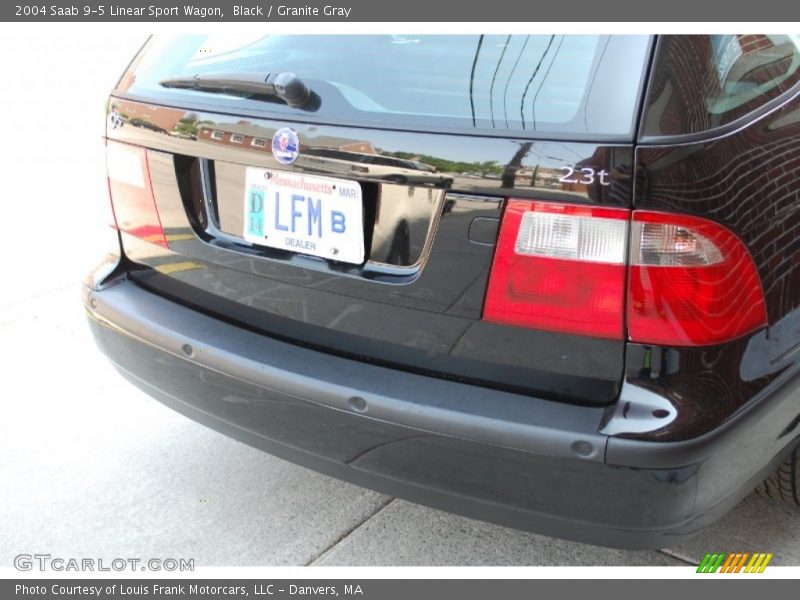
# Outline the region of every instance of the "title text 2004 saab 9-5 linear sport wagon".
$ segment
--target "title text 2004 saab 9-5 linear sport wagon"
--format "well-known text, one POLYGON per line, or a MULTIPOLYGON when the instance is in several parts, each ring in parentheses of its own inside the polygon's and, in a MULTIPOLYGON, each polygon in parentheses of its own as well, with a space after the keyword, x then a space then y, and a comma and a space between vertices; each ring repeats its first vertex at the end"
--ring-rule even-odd
POLYGON ((108 102, 107 167, 114 221, 112 253, 85 283, 85 303, 96 342, 124 376, 173 409, 255 447, 338 478, 429 506, 536 532, 610 546, 652 548, 687 540, 757 487, 764 493, 798 504, 800 402, 800 37, 791 35, 611 36, 393 36, 151 38, 124 74, 108 102))

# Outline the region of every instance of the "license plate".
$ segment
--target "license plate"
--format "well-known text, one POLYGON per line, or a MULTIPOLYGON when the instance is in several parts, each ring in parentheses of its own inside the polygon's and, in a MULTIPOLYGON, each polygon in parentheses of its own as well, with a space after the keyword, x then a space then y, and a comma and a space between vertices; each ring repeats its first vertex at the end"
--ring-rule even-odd
POLYGON ((252 243, 359 265, 364 261, 362 194, 359 183, 347 180, 275 171, 250 166, 246 171, 243 238, 252 243))

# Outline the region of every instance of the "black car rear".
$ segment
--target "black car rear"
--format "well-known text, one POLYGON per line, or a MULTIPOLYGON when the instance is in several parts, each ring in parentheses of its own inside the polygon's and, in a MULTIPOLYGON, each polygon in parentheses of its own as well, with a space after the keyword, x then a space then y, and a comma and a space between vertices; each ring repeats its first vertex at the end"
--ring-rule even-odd
MULTIPOLYGON (((115 113, 156 123, 163 133, 134 124, 112 129, 109 139, 146 147, 158 219, 167 239, 160 252, 133 236, 123 235, 128 258, 153 269, 138 275, 143 285, 274 336, 345 356, 432 375, 587 404, 609 404, 619 394, 624 348, 621 327, 613 335, 577 335, 558 326, 536 330, 481 317, 505 197, 588 206, 629 207, 632 199, 632 146, 638 101, 651 44, 649 38, 600 36, 336 37, 263 38, 230 51, 205 51, 212 40, 151 41, 138 67, 124 79, 111 104, 115 113), (350 181, 358 183, 363 217, 359 227, 365 253, 354 261, 332 256, 309 256, 302 247, 271 247, 244 237, 243 209, 252 171, 257 178, 270 173, 300 174, 304 183, 350 181), (320 107, 294 109, 271 98, 246 98, 167 88, 158 83, 169 76, 237 71, 296 72, 321 100, 320 107), (272 154, 273 138, 283 129, 297 132, 298 157, 284 165, 272 154), (197 268, 174 270, 168 264, 196 261, 197 268)), ((622 289, 615 308, 621 320, 622 289)), ((112 154, 126 150, 112 143, 112 154)))
MULTIPOLYGON (((200 37, 153 38, 136 58, 109 100, 108 143, 109 185, 122 252, 112 277, 148 306, 157 298, 192 312, 209 336, 215 322, 228 333, 203 358, 190 340, 173 348, 167 373, 179 373, 181 361, 265 387, 264 381, 220 363, 236 330, 279 346, 248 358, 298 374, 303 357, 339 365, 341 380, 321 366, 317 384, 354 386, 336 401, 285 389, 281 393, 358 415, 357 420, 266 406, 230 408, 227 397, 271 395, 250 389, 227 393, 222 380, 199 390, 186 380, 179 389, 145 365, 156 359, 139 357, 140 372, 124 363, 118 343, 100 342, 118 365, 160 397, 195 396, 200 410, 238 428, 346 465, 378 456, 384 476, 461 497, 436 502, 403 490, 391 492, 504 523, 510 519, 461 505, 465 502, 499 503, 520 511, 573 522, 562 529, 529 516, 512 520, 516 525, 608 544, 654 544, 665 531, 686 536, 741 496, 793 447, 800 410, 795 394, 800 247, 793 225, 800 217, 799 44, 795 36, 508 36, 295 36, 232 40, 200 37), (780 404, 780 416, 760 423, 761 449, 728 481, 698 477, 721 459, 714 452, 739 442, 723 429, 769 402, 780 404), (535 484, 570 479, 570 495, 594 490, 599 502, 572 502, 535 484), (346 449, 317 438, 327 425, 354 444, 346 449), (611 515, 615 488, 637 518, 611 515), (398 431, 358 435, 370 418, 398 431), (363 389, 377 373, 386 383, 373 399, 363 389), (440 433, 468 447, 436 449, 440 433), (640 531, 639 543, 623 534, 597 534, 595 530, 640 531), (649 471, 664 480, 651 489, 638 474, 649 471), (477 473, 454 472, 460 461, 474 462, 477 473), (631 470, 632 481, 609 473, 608 466, 631 470), (298 438, 271 429, 270 414, 298 438), (528 464, 514 452, 532 453, 528 464)), ((156 306, 143 323, 122 329, 158 347, 156 306)), ((130 322, 136 304, 94 311, 99 323, 130 322)), ((333 474, 381 489, 350 471, 333 474)), ((211 379, 203 369, 187 376, 211 379)))

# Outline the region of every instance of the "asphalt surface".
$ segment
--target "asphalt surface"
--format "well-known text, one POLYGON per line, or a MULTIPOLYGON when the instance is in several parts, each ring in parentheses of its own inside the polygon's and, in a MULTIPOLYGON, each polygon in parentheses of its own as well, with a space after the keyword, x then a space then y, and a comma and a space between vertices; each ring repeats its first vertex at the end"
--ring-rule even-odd
POLYGON ((692 543, 662 551, 628 552, 556 540, 462 518, 381 495, 297 467, 222 436, 171 411, 124 381, 96 350, 84 319, 77 283, 102 256, 107 197, 103 175, 102 112, 104 96, 141 38, 114 34, 72 38, 69 53, 61 52, 58 38, 24 39, 7 36, 0 40, 0 53, 15 59, 0 62, 0 80, 13 83, 0 97, 0 109, 6 117, 6 142, 0 148, 4 177, 4 227, 0 242, 4 286, 0 301, 0 403, 0 566, 10 566, 17 553, 45 553, 67 557, 193 558, 197 566, 334 565, 684 565, 697 563, 707 551, 774 551, 774 565, 800 565, 800 511, 752 495, 692 543), (42 77, 44 56, 51 69, 42 77))

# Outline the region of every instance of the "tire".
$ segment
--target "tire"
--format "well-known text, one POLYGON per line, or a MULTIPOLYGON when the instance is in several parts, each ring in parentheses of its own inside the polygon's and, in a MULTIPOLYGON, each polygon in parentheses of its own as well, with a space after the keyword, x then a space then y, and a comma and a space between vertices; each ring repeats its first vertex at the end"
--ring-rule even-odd
POLYGON ((756 493, 764 497, 770 498, 782 501, 791 505, 800 507, 800 446, 798 446, 789 457, 779 468, 774 474, 766 478, 756 489, 756 493))

